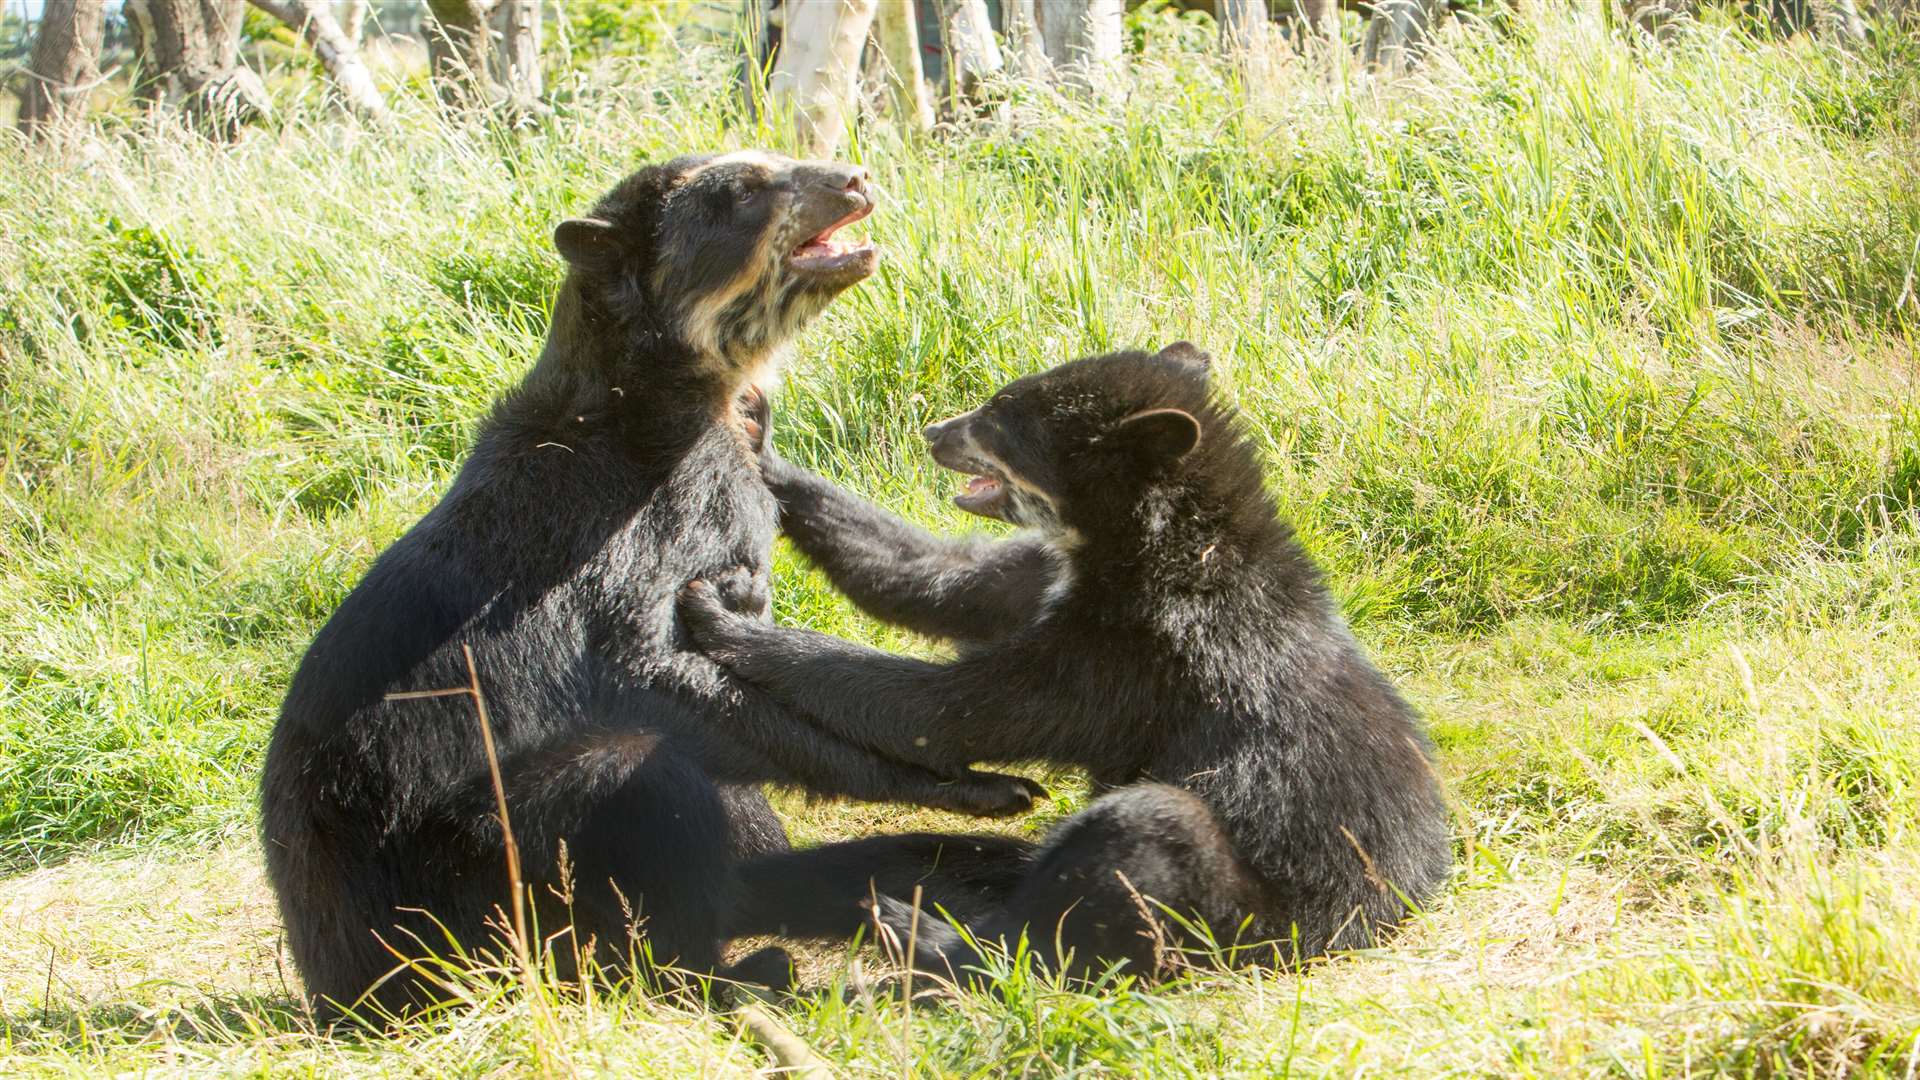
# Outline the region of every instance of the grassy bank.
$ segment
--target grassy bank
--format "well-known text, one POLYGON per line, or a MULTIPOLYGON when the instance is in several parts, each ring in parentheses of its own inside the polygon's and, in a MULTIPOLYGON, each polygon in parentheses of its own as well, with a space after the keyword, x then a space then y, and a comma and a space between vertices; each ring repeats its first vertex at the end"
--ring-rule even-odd
MULTIPOLYGON (((1357 628, 1432 721, 1457 809, 1461 878, 1439 907, 1388 948, 1301 979, 1201 976, 1178 988, 1088 998, 1033 985, 912 1015, 873 999, 796 1003, 789 1022, 848 1071, 1180 1072, 1910 1072, 1920 1057, 1920 727, 1920 360, 1920 45, 1893 33, 1856 55, 1815 41, 1758 42, 1711 24, 1669 48, 1633 53, 1589 22, 1557 17, 1506 37, 1457 27, 1422 75, 1386 86, 1345 68, 1293 61, 1252 94, 1230 83, 1201 32, 1168 18, 1142 22, 1151 50, 1125 100, 1092 107, 1016 87, 1006 111, 920 144, 872 126, 854 147, 884 192, 870 231, 889 253, 880 275, 843 299, 800 345, 778 404, 777 435, 787 454, 931 525, 966 528, 915 433, 1009 377, 1090 350, 1192 338, 1217 354, 1231 395, 1256 421, 1282 502, 1333 576, 1357 628)), ((688 150, 780 142, 734 114, 725 60, 655 47, 559 73, 553 122, 515 137, 401 99, 390 129, 364 129, 290 93, 277 121, 229 149, 109 116, 94 137, 58 155, 0 146, 0 902, 22 932, 0 962, 0 1068, 516 1073, 529 1058, 612 1074, 764 1065, 724 1020, 629 995, 545 1012, 518 998, 399 1039, 328 1042, 305 1032, 276 966, 274 921, 249 842, 258 759, 292 661, 371 557, 433 503, 486 403, 530 362, 559 273, 548 231, 636 163, 688 150)), ((781 619, 906 648, 789 560, 775 598, 781 619)), ((804 840, 899 827, 895 808, 813 805, 782 801, 804 840)), ((838 955, 814 958, 820 980, 845 977, 838 955)), ((1072 799, 1018 826, 1036 833, 1072 799)))

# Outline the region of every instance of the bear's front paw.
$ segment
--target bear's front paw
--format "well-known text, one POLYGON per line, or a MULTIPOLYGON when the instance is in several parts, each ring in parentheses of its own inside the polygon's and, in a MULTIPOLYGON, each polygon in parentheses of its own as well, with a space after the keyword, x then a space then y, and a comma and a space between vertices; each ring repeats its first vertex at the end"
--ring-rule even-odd
POLYGON ((770 583, 767 575, 757 574, 747 566, 736 566, 705 580, 715 588, 721 606, 729 612, 757 619, 765 615, 770 609, 770 583))
POLYGON ((1037 800, 1051 798, 1045 788, 1026 777, 973 770, 969 769, 949 784, 942 785, 938 799, 940 808, 979 817, 1008 817, 1030 812, 1037 800))
POLYGON ((771 417, 770 402, 766 393, 756 385, 749 384, 741 392, 735 403, 735 409, 742 432, 750 449, 757 455, 771 453, 771 417))
POLYGON ((712 659, 724 664, 728 662, 738 644, 737 624, 744 622, 751 625, 751 621, 729 611, 722 598, 720 589, 711 581, 696 580, 688 583, 680 593, 677 607, 679 615, 693 643, 712 659))

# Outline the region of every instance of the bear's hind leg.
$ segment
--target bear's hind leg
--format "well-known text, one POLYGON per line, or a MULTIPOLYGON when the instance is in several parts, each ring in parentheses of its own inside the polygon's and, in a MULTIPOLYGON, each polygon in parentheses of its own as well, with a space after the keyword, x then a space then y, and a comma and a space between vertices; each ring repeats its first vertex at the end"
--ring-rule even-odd
MULTIPOLYGON (((1197 943, 1164 909, 1203 924, 1226 946, 1258 897, 1258 885, 1237 857, 1209 807, 1189 792, 1163 784, 1135 784, 1106 795, 1056 829, 1003 909, 966 925, 977 941, 1010 947, 1024 931, 1034 956, 1048 967, 1063 968, 1076 978, 1090 978, 1123 960, 1127 971, 1149 979, 1165 976, 1178 961, 1179 948, 1197 943)), ((958 931, 930 912, 921 913, 914 964, 940 974, 959 974, 982 963, 980 956, 958 931)), ((912 905, 883 902, 876 916, 906 941, 912 905)))

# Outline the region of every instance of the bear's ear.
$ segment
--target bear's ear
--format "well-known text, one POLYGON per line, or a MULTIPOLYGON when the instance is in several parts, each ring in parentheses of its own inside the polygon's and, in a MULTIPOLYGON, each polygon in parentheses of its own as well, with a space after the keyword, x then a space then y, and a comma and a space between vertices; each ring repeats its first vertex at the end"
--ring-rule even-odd
POLYGON ((1156 355, 1156 359, 1194 369, 1204 375, 1211 375, 1211 356, 1188 341, 1181 340, 1167 345, 1156 355))
POLYGON ((561 255, 570 265, 584 269, 608 269, 615 263, 620 255, 616 227, 610 222, 595 218, 573 218, 564 220, 557 226, 554 236, 555 245, 561 255))
POLYGON ((1199 422, 1189 413, 1172 407, 1139 412, 1120 421, 1116 428, 1116 435, 1119 442, 1144 459, 1157 464, 1171 463, 1191 452, 1199 444, 1201 433, 1199 422))

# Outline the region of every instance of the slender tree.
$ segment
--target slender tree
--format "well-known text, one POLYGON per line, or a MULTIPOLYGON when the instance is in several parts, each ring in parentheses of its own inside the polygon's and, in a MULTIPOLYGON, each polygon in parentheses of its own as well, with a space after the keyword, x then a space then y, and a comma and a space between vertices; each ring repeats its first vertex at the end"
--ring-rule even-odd
POLYGON ((1368 64, 1393 73, 1405 72, 1416 64, 1430 37, 1435 23, 1445 9, 1445 0, 1378 0, 1368 21, 1362 47, 1363 57, 1368 64))
POLYGON ((769 93, 780 106, 791 110, 801 144, 814 156, 829 156, 838 145, 844 130, 848 111, 854 103, 862 51, 877 10, 876 0, 811 0, 783 5, 782 39, 768 83, 769 93))
POLYGON ((1048 58, 1068 84, 1084 89, 1103 88, 1122 54, 1124 0, 1035 0, 1042 40, 1048 58))
POLYGON ((942 21, 949 60, 948 77, 952 100, 957 102, 973 96, 982 82, 1004 70, 1005 60, 994 36, 985 0, 944 0, 942 21))
POLYGON ((430 72, 442 101, 448 104, 508 108, 521 115, 547 111, 542 103, 544 80, 539 58, 542 17, 541 0, 426 0, 430 16, 427 32, 430 72), (495 36, 500 36, 502 49, 495 50, 495 36))
POLYGON ((544 78, 540 56, 543 26, 543 6, 540 0, 501 0, 495 11, 495 23, 504 40, 500 68, 510 101, 520 111, 545 111, 541 101, 545 95, 544 78))
POLYGON ((1041 80, 1050 76, 1051 68, 1039 22, 1036 0, 1003 0, 1006 33, 1015 73, 1024 78, 1041 80))
POLYGON ((17 126, 30 136, 42 137, 84 111, 87 86, 97 78, 104 31, 105 0, 47 0, 21 88, 17 126))
POLYGON ((430 74, 441 100, 450 105, 476 105, 489 107, 504 101, 507 92, 493 79, 492 36, 488 18, 497 0, 427 0, 430 19, 426 29, 430 74))
POLYGON ((350 33, 335 16, 336 5, 328 0, 249 0, 254 6, 294 28, 311 46, 347 105, 362 115, 375 120, 385 115, 384 100, 360 54, 357 32, 350 33))
POLYGON ((1247 75, 1253 75, 1265 56, 1269 29, 1269 14, 1266 0, 1217 0, 1216 10, 1223 47, 1247 75))
POLYGON ((1337 37, 1338 26, 1336 21, 1340 15, 1341 7, 1337 0, 1297 0, 1295 18, 1306 36, 1331 40, 1337 37))
POLYGON ((364 27, 370 8, 368 0, 340 0, 338 20, 348 39, 358 46, 364 42, 364 27))
POLYGON ((875 17, 875 37, 889 69, 888 79, 896 114, 915 131, 931 130, 935 119, 932 101, 927 87, 921 55, 919 33, 913 0, 879 0, 875 17))

